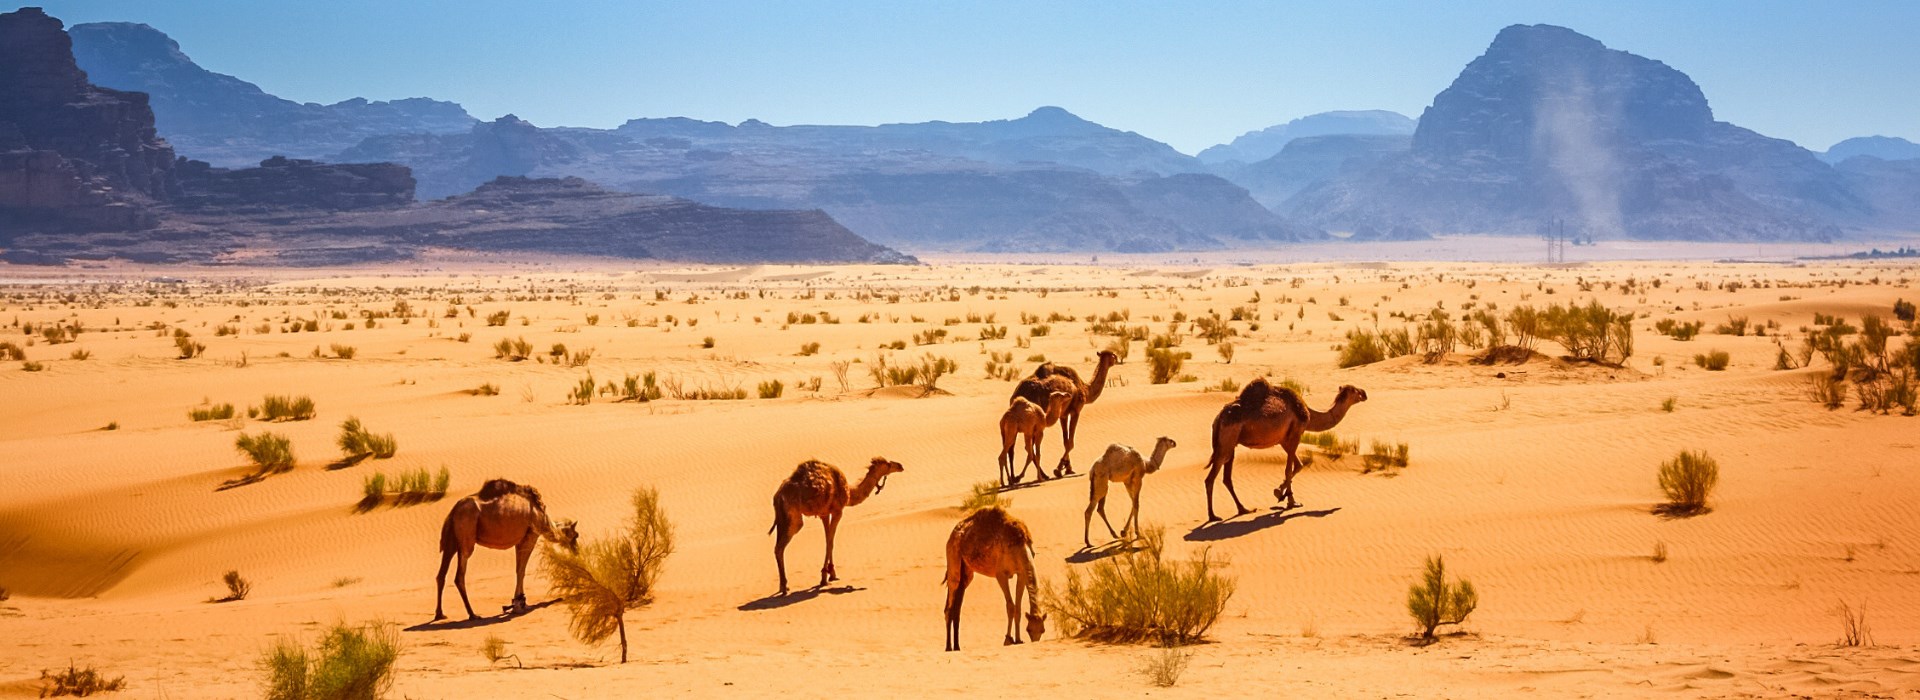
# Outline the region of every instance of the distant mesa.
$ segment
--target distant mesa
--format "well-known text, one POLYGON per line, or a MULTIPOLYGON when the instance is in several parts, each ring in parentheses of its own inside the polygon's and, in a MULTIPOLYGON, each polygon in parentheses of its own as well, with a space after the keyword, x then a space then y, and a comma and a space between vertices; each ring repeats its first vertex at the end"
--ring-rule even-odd
POLYGON ((1821 157, 1827 162, 1837 164, 1855 157, 1868 157, 1891 161, 1920 159, 1920 145, 1903 138, 1882 136, 1853 137, 1842 141, 1829 148, 1821 157))
POLYGON ((1338 135, 1385 136, 1410 136, 1416 128, 1415 120, 1395 112, 1380 110, 1332 111, 1305 116, 1282 124, 1248 132, 1228 143, 1206 148, 1198 154, 1197 158, 1211 166, 1234 162, 1246 164, 1266 160, 1275 156, 1294 140, 1303 138, 1338 135))

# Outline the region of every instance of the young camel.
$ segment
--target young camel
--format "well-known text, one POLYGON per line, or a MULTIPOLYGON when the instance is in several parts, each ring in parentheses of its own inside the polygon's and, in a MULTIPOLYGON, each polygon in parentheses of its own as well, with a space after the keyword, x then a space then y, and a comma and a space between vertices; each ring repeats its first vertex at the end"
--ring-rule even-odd
POLYGON ((1044 405, 1052 391, 1065 391, 1073 395, 1071 400, 1060 416, 1049 418, 1047 425, 1051 426, 1056 420, 1062 424, 1063 452, 1055 473, 1056 477, 1073 474, 1070 458, 1081 412, 1085 406, 1098 400, 1104 389, 1109 369, 1120 362, 1117 353, 1103 350, 1099 352, 1096 370, 1091 382, 1083 382, 1076 370, 1048 362, 1037 367, 1031 377, 1024 379, 1016 385, 1014 396, 1025 398, 1037 405, 1044 405))
POLYGON ((769 534, 777 534, 774 552, 779 573, 779 595, 787 595, 789 588, 784 563, 784 550, 803 525, 803 518, 809 516, 821 518, 825 529, 826 549, 820 587, 838 579, 833 560, 834 544, 838 524, 846 507, 859 505, 871 495, 883 489, 888 475, 905 471, 901 464, 875 456, 862 480, 850 490, 845 475, 836 467, 814 460, 804 462, 780 485, 773 498, 774 522, 769 534))
POLYGON ((946 545, 947 567, 944 581, 947 591, 945 608, 946 634, 946 651, 959 651, 959 621, 964 594, 975 573, 995 577, 1005 597, 1007 618, 1004 645, 1020 644, 1018 620, 1022 612, 1022 596, 1026 597, 1026 631, 1029 641, 1039 641, 1045 630, 1046 615, 1038 613, 1038 590, 1033 561, 1033 539, 1026 525, 998 506, 975 511, 955 526, 946 545), (1009 580, 1017 576, 1020 580, 1010 587, 1009 580))
POLYGON ((539 539, 545 537, 571 550, 577 546, 578 535, 574 521, 551 522, 539 493, 535 488, 502 479, 494 479, 486 482, 477 494, 465 497, 456 502, 444 521, 440 541, 441 562, 437 576, 435 621, 446 619, 442 605, 446 576, 451 560, 458 558, 455 584, 470 619, 477 619, 469 600, 466 579, 468 561, 477 545, 495 549, 514 549, 516 553, 516 585, 511 610, 517 614, 527 609, 523 584, 527 564, 539 539))
POLYGON ((1138 521, 1140 492, 1144 475, 1158 472, 1169 449, 1178 446, 1174 440, 1165 436, 1158 438, 1151 459, 1144 459, 1138 451, 1128 446, 1117 444, 1110 445, 1089 471, 1090 492, 1088 505, 1083 517, 1083 545, 1091 549, 1088 532, 1092 515, 1097 509, 1112 538, 1117 539, 1130 531, 1136 538, 1139 533, 1138 521), (1123 483, 1131 499, 1131 510, 1119 534, 1115 534, 1103 508, 1111 483, 1123 483))
POLYGON ((1073 394, 1063 391, 1053 391, 1048 396, 1044 408, 1021 396, 1014 396, 999 421, 1002 447, 999 459, 1002 486, 1017 484, 1029 465, 1033 466, 1043 482, 1048 478, 1044 467, 1040 466, 1041 445, 1046 427, 1059 419, 1073 394), (1014 473, 1014 450, 1017 439, 1023 434, 1026 440, 1026 461, 1021 465, 1019 474, 1014 473))
POLYGON ((1232 479, 1235 449, 1239 446, 1260 449, 1282 446, 1287 455, 1286 473, 1282 485, 1275 491, 1276 498, 1285 500, 1285 508, 1299 507, 1293 496, 1291 482, 1303 465, 1297 457, 1297 449, 1304 432, 1330 430, 1338 425, 1352 406, 1368 399, 1365 391, 1350 385, 1340 387, 1332 406, 1325 412, 1311 411, 1293 390, 1283 387, 1272 387, 1263 376, 1250 382, 1236 399, 1222 408, 1213 423, 1212 450, 1205 482, 1208 502, 1208 523, 1221 520, 1214 512, 1212 495, 1215 478, 1224 471, 1224 482, 1240 516, 1250 512, 1238 499, 1232 479))

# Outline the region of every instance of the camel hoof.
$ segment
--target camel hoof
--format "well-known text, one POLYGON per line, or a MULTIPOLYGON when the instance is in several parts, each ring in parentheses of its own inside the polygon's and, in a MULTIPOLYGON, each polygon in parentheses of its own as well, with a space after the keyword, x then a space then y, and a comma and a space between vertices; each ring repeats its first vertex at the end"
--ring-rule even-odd
POLYGON ((1004 640, 1003 645, 1005 646, 1009 646, 1021 644, 1020 639, 1009 637, 1004 640))
POLYGON ((440 613, 436 613, 431 622, 440 622, 449 619, 444 614, 440 613))

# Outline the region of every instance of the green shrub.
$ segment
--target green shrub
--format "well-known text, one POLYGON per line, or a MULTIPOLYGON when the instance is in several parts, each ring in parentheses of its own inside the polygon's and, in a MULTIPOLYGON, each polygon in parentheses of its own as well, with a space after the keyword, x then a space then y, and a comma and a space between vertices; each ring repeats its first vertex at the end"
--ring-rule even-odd
POLYGON ((386 474, 377 471, 367 475, 363 479, 363 497, 359 503, 360 510, 369 510, 383 502, 387 491, 386 484, 386 474))
POLYGON ((488 326, 505 326, 510 318, 510 310, 500 310, 489 314, 486 318, 486 322, 488 326))
POLYGON ((782 397, 784 390, 784 384, 778 379, 759 382, 758 387, 757 386, 759 398, 764 399, 776 399, 782 397))
POLYGON ((295 421, 312 419, 315 414, 315 403, 307 396, 294 397, 287 395, 266 395, 257 410, 250 409, 249 416, 268 421, 295 421))
POLYGON ((1402 468, 1408 466, 1410 450, 1408 443, 1397 443, 1375 440, 1370 443, 1368 454, 1364 456, 1363 460, 1365 464, 1364 472, 1370 472, 1390 468, 1402 468))
POLYGON ((1142 674, 1156 687, 1171 688, 1175 686, 1191 658, 1192 652, 1186 651, 1178 647, 1166 646, 1152 653, 1146 660, 1141 670, 1142 674))
POLYGON ((240 434, 235 441, 236 449, 248 457, 262 474, 283 472, 292 469, 295 460, 290 448, 290 440, 283 436, 269 432, 263 432, 257 435, 240 434))
POLYGON ((468 391, 475 396, 494 396, 500 394, 500 388, 494 383, 488 382, 480 385, 474 389, 468 391))
POLYGON ((331 344, 331 350, 337 358, 347 360, 353 359, 357 353, 356 347, 339 344, 331 344))
POLYGON ((1704 354, 1695 354, 1694 361, 1696 365, 1710 371, 1724 371, 1730 362, 1730 354, 1724 351, 1714 350, 1704 354))
POLYGON ((1169 348, 1150 348, 1147 353, 1149 361, 1150 373, 1150 380, 1152 384, 1166 384, 1180 374, 1185 360, 1191 358, 1190 352, 1176 350, 1169 348))
POLYGON ((10 342, 0 342, 0 360, 19 361, 25 361, 25 354, 23 349, 17 344, 10 342))
POLYGON ((1101 559, 1085 570, 1070 567, 1064 588, 1045 587, 1044 604, 1059 614, 1068 635, 1108 642, 1150 641, 1170 646, 1199 642, 1223 612, 1235 589, 1235 581, 1220 571, 1220 566, 1204 548, 1196 560, 1168 561, 1164 558, 1164 528, 1152 527, 1143 530, 1144 548, 1101 559))
POLYGON ((975 511, 991 507, 1005 507, 1011 505, 1011 500, 1002 496, 996 482, 976 482, 970 489, 968 496, 963 500, 959 507, 963 514, 969 514, 975 511))
POLYGON ((357 417, 349 417, 341 426, 341 434, 336 441, 344 456, 349 459, 369 457, 380 459, 390 459, 397 451, 397 442, 391 433, 385 434, 374 434, 367 430, 357 417))
POLYGON ((222 404, 191 408, 188 415, 192 421, 199 422, 214 420, 228 420, 233 418, 235 414, 235 408, 230 402, 222 404))
POLYGON ((596 384, 590 372, 584 378, 580 379, 568 394, 568 399, 571 404, 578 405, 586 405, 591 403, 596 390, 596 384))
POLYGON ((1705 452, 1682 451, 1677 457, 1662 464, 1658 473, 1659 486, 1669 500, 1656 509, 1663 514, 1678 516, 1687 516, 1708 512, 1707 501, 1718 480, 1718 464, 1705 452))
POLYGON ((264 693, 267 700, 368 700, 382 697, 392 685, 394 666, 401 648, 399 637, 390 625, 375 622, 356 628, 337 622, 323 634, 316 649, 310 651, 297 643, 283 638, 276 641, 256 663, 266 674, 264 693))
POLYGON ((1477 606, 1477 592, 1469 580, 1458 579, 1452 585, 1446 581, 1443 556, 1427 557, 1424 576, 1421 582, 1410 586, 1407 598, 1407 610, 1414 620, 1423 640, 1434 640, 1434 630, 1440 625, 1460 625, 1477 606))
POLYGON ((821 346, 819 342, 810 342, 801 344, 799 356, 811 356, 817 354, 821 346))
POLYGON ((521 337, 516 339, 502 339, 496 342, 493 347, 496 353, 496 358, 517 362, 524 361, 532 356, 533 348, 531 343, 521 337))
POLYGON ((543 562, 551 590, 567 605, 570 614, 569 629, 582 642, 596 645, 617 633, 621 647, 621 663, 627 662, 627 643, 624 619, 627 610, 651 604, 654 588, 674 547, 673 527, 658 502, 658 492, 648 487, 636 490, 632 497, 634 516, 616 536, 583 543, 576 552, 548 544, 543 562))
POLYGON ((646 402, 661 399, 663 392, 657 383, 656 374, 650 371, 642 375, 627 374, 623 379, 619 401, 627 401, 646 402))
POLYGON ((92 667, 80 668, 70 662, 69 668, 63 671, 43 670, 40 675, 42 686, 39 693, 40 697, 85 697, 100 693, 120 691, 126 687, 125 678, 120 676, 109 678, 92 667))

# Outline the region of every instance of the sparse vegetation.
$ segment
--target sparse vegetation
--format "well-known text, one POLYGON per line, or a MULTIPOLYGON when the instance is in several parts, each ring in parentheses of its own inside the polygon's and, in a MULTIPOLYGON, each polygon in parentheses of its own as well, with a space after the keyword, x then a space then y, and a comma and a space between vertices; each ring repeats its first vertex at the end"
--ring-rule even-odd
POLYGON ((393 683, 394 665, 401 649, 400 638, 391 625, 376 622, 358 626, 336 623, 323 633, 316 648, 311 651, 294 641, 284 638, 277 639, 256 663, 266 675, 263 691, 267 700, 365 700, 382 697, 393 683))
POLYGON ((23 349, 18 345, 12 342, 8 341, 6 342, 0 342, 0 360, 17 361, 25 361, 26 357, 23 349))
POLYGON ((570 614, 569 631, 583 642, 596 645, 617 633, 621 648, 621 663, 627 662, 627 641, 624 617, 628 609, 651 604, 654 587, 664 569, 665 560, 674 552, 673 528, 658 500, 657 490, 642 487, 632 494, 633 517, 617 535, 581 544, 577 552, 549 545, 543 560, 552 591, 567 605, 570 614))
POLYGON ((1150 641, 1170 646, 1200 642, 1224 610, 1235 589, 1235 581, 1220 570, 1221 565, 1204 548, 1195 560, 1167 561, 1164 555, 1164 527, 1144 528, 1142 548, 1096 561, 1091 567, 1069 569, 1064 587, 1047 586, 1043 595, 1046 606, 1056 611, 1070 635, 1107 642, 1131 642, 1150 641))
POLYGON ((532 344, 524 339, 524 336, 514 339, 502 339, 496 342, 493 347, 496 353, 496 359, 506 359, 513 362, 520 362, 529 359, 533 353, 532 344))
POLYGON ((391 433, 383 434, 375 434, 367 430, 357 417, 350 417, 341 424, 341 432, 336 441, 346 459, 360 459, 369 457, 377 459, 389 459, 397 453, 397 442, 391 433))
POLYGON ((1150 379, 1151 384, 1164 384, 1168 383, 1178 376, 1183 368, 1184 361, 1191 358, 1191 353, 1168 347, 1164 348, 1150 348, 1148 352, 1150 379))
POLYGON ((470 394, 477 396, 495 396, 500 394, 500 389, 498 385, 490 382, 486 382, 469 391, 470 394))
POLYGON ((408 505, 441 500, 450 488, 450 470, 443 465, 436 474, 424 468, 400 471, 390 478, 384 472, 375 472, 363 478, 363 497, 357 506, 363 512, 383 504, 390 496, 396 505, 408 505))
POLYGON ((1841 636, 1836 642, 1838 646, 1855 648, 1875 646, 1870 627, 1866 619, 1864 610, 1854 608, 1844 601, 1840 601, 1837 606, 1836 614, 1841 618, 1841 636))
POLYGON ((1458 579, 1453 583, 1446 582, 1444 561, 1442 556, 1431 556, 1426 559, 1425 570, 1421 582, 1410 586, 1407 598, 1407 609, 1420 632, 1420 639, 1429 642, 1435 639, 1435 631, 1440 625, 1461 625, 1477 607, 1478 600, 1477 591, 1469 580, 1458 579))
POLYGON ((497 635, 489 634, 482 644, 481 649, 482 656, 487 659, 490 665, 496 665, 501 661, 509 658, 513 659, 518 667, 524 667, 517 655, 506 653, 506 641, 497 635))
POLYGON ((228 591, 228 596, 208 600, 212 603, 220 603, 240 601, 246 599, 251 592, 252 588, 251 582, 246 579, 236 570, 230 570, 223 574, 222 580, 228 591))
POLYGON ((40 697, 86 697, 100 693, 120 691, 126 688, 125 677, 119 676, 109 677, 91 666, 82 668, 70 663, 69 668, 63 671, 43 670, 40 675, 42 686, 39 693, 40 697))
POLYGON ((268 421, 295 421, 312 419, 315 414, 315 404, 308 396, 295 397, 288 395, 266 395, 260 405, 249 409, 249 416, 268 421))
POLYGON ((356 347, 335 343, 337 344, 331 344, 330 348, 335 357, 339 359, 348 360, 354 359, 357 353, 356 347))
POLYGON ((760 399, 778 399, 784 394, 784 383, 777 379, 760 382, 757 387, 758 395, 760 399))
POLYGON ((216 405, 207 405, 193 408, 189 410, 189 418, 195 422, 200 422, 214 420, 231 420, 235 415, 235 408, 230 402, 216 405))
POLYGON ((236 439, 236 449, 248 457, 257 469, 258 475, 283 472, 292 469, 295 460, 290 447, 290 440, 284 436, 269 432, 263 432, 257 435, 240 434, 236 439))
POLYGON ((1730 362, 1730 354, 1724 351, 1714 350, 1707 353, 1694 355, 1694 361, 1696 365, 1709 371, 1724 371, 1730 362))
POLYGON ((178 354, 178 359, 192 359, 202 354, 207 349, 204 344, 191 340, 190 336, 178 334, 175 338, 175 343, 178 354))
POLYGON ((1375 440, 1370 443, 1367 454, 1363 457, 1364 467, 1363 472, 1369 473, 1375 471, 1393 468, 1403 468, 1409 465, 1410 446, 1405 442, 1398 443, 1375 440))
POLYGON ((1171 688, 1176 686, 1180 677, 1191 659, 1192 652, 1176 646, 1163 646, 1147 656, 1141 672, 1153 686, 1164 688, 1171 688))
POLYGON ((996 483, 989 481, 973 483, 968 495, 961 503, 959 507, 963 515, 991 507, 1005 507, 1011 505, 1011 500, 1002 496, 996 483))
POLYGON ((1674 412, 1677 406, 1677 397, 1668 397, 1661 402, 1661 409, 1663 412, 1670 413, 1674 412))
POLYGON ((1704 452, 1682 451, 1678 456, 1663 463, 1658 474, 1659 484, 1668 501, 1657 509, 1659 513, 1675 516, 1688 516, 1708 512, 1707 501, 1718 480, 1718 463, 1704 452))

